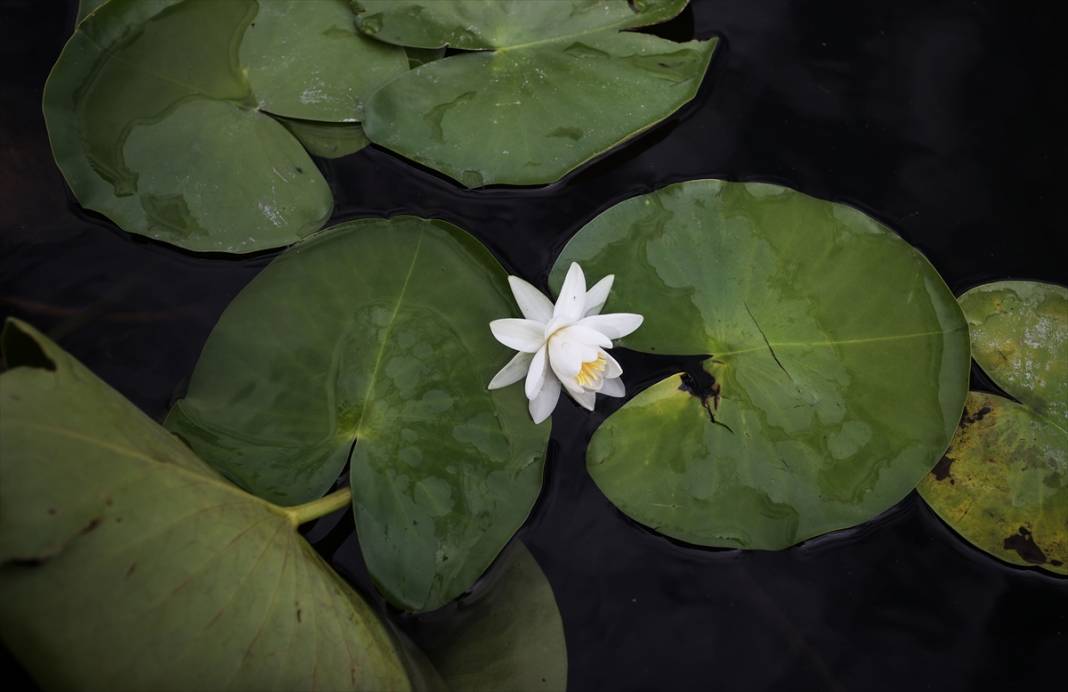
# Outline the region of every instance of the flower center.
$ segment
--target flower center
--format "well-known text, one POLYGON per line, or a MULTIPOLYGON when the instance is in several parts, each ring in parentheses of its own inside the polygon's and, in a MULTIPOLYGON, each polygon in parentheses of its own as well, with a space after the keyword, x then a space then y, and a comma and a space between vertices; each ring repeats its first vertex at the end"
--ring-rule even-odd
POLYGON ((583 362, 579 371, 576 377, 576 381, 581 387, 586 387, 594 383, 602 377, 607 365, 606 359, 600 353, 595 360, 583 362))

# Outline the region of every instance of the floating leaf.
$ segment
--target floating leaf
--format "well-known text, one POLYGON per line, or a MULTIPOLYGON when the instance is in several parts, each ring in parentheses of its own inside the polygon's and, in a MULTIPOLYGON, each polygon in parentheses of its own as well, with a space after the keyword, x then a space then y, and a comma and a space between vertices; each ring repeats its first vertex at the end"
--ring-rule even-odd
POLYGON ((1001 281, 972 288, 960 297, 960 303, 970 328, 973 357, 997 385, 1012 396, 1037 412, 1068 423, 1068 291, 1065 287, 1028 281, 1001 281))
POLYGON ((323 494, 348 461, 361 546, 371 573, 388 597, 403 609, 433 609, 461 594, 484 571, 526 517, 540 489, 549 425, 533 426, 520 388, 488 391, 486 385, 507 358, 487 329, 489 321, 515 312, 503 269, 469 234, 442 222, 399 216, 391 220, 367 219, 343 224, 289 250, 269 265, 231 304, 209 338, 194 372, 187 397, 177 403, 166 424, 188 441, 198 454, 252 492, 278 503, 298 503, 323 494))
POLYGON ((0 636, 44 688, 106 690, 281 689, 409 690, 408 680, 388 634, 369 606, 332 572, 297 533, 292 513, 246 494, 219 477, 178 441, 37 331, 11 320, 2 335, 8 371, 0 377, 0 616, 0 636))
POLYGON ((518 543, 501 559, 501 564, 481 591, 462 601, 456 617, 438 626, 424 642, 428 655, 451 690, 467 692, 524 692, 565 690, 567 681, 567 655, 562 622, 551 587, 534 558, 522 543, 518 543))
POLYGON ((310 154, 325 158, 339 158, 359 151, 367 145, 368 141, 361 126, 356 123, 332 123, 279 118, 286 127, 301 143, 310 154))
POLYGON ((666 118, 695 96, 716 45, 716 40, 676 43, 650 35, 617 31, 668 19, 686 6, 684 1, 644 2, 525 2, 479 3, 464 1, 385 2, 358 0, 359 26, 374 37, 408 46, 431 48, 449 44, 458 48, 493 49, 434 60, 390 82, 367 100, 364 126, 369 139, 474 188, 495 183, 526 185, 549 183, 666 118))
POLYGON ((109 0, 80 0, 79 5, 79 10, 76 23, 80 23, 83 19, 102 5, 109 0))
POLYGON ((943 459, 918 487, 923 498, 943 520, 975 546, 1006 562, 1037 567, 1068 575, 1068 431, 1028 408, 992 394, 970 392, 960 427, 943 459))
POLYGON ((327 183, 294 137, 264 110, 301 118, 355 120, 359 94, 408 69, 404 50, 381 46, 352 32, 352 16, 340 0, 256 2, 252 0, 111 0, 86 17, 67 43, 45 87, 44 110, 55 158, 80 203, 105 215, 127 230, 197 251, 249 252, 289 244, 319 228, 332 211, 332 198, 327 183))
POLYGON ((636 28, 666 21, 679 14, 685 7, 688 0, 641 0, 637 2, 621 2, 609 0, 556 0, 533 2, 526 0, 496 0, 492 3, 481 0, 354 0, 358 25, 363 31, 379 40, 399 45, 430 49, 446 47, 467 50, 492 50, 515 47, 530 43, 575 37, 600 31, 636 28))
POLYGON ((819 534, 865 521, 902 499, 941 457, 960 417, 968 380, 969 353, 966 324, 951 293, 925 258, 896 235, 858 211, 773 185, 700 180, 670 186, 620 203, 594 219, 569 242, 554 266, 551 282, 558 289, 569 262, 578 261, 591 277, 616 274, 611 306, 645 315, 644 327, 618 343, 646 352, 712 355, 701 372, 667 378, 632 399, 596 431, 587 454, 588 470, 604 493, 628 515, 671 536, 702 545, 778 549, 819 534))
POLYGON ((959 299, 970 328, 973 357, 994 382, 1020 401, 1021 405, 995 395, 972 392, 949 451, 918 487, 923 498, 949 525, 975 546, 1009 563, 1037 566, 1068 575, 1068 434, 1068 289, 1054 285, 1021 281, 1002 281, 972 288, 959 299))

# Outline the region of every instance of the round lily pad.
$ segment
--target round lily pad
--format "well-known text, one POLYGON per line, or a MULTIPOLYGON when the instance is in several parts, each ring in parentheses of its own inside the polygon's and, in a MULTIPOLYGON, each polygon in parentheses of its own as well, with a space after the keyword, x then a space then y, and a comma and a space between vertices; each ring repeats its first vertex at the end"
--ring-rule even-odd
POLYGON ((917 488, 922 496, 938 515, 973 545, 1007 562, 1028 566, 1038 566, 1053 572, 1068 574, 1068 431, 1029 408, 992 394, 972 392, 969 396, 960 426, 946 455, 917 488))
POLYGON ((290 244, 318 229, 333 210, 329 186, 296 138, 267 112, 307 119, 354 122, 362 95, 409 68, 404 50, 371 41, 354 30, 352 13, 341 0, 289 0, 259 3, 254 0, 110 0, 87 15, 65 46, 45 86, 43 108, 55 159, 80 204, 107 216, 124 229, 196 251, 250 252, 290 244))
POLYGON ((247 489, 276 503, 294 504, 320 496, 348 462, 361 547, 372 576, 395 605, 412 610, 433 609, 459 595, 479 577, 525 519, 540 490, 549 425, 533 425, 520 387, 489 391, 486 385, 509 357, 489 333, 488 322, 517 312, 502 267, 473 237, 447 223, 408 217, 357 220, 333 228, 280 254, 228 307, 204 347, 185 398, 176 403, 165 424, 185 439, 200 456, 247 489))
POLYGON ((996 384, 1009 394, 1038 413, 1068 423, 1068 287, 1029 281, 1000 281, 979 286, 964 293, 959 300, 970 328, 973 357, 996 384))
POLYGON ((651 35, 619 31, 667 20, 686 6, 684 0, 652 0, 640 3, 571 1, 555 2, 436 0, 390 2, 359 0, 356 4, 360 29, 381 40, 419 48, 453 47, 479 50, 430 62, 390 82, 367 100, 364 128, 369 140, 443 173, 470 188, 493 184, 532 185, 549 183, 668 117, 695 96, 715 49, 718 39, 677 43, 651 35))
POLYGON ((956 300, 929 262, 901 238, 861 212, 775 185, 698 180, 670 186, 617 204, 590 222, 567 244, 553 268, 551 284, 558 288, 569 263, 578 261, 590 275, 616 274, 609 309, 644 314, 644 327, 617 343, 644 352, 709 355, 701 371, 671 376, 637 395, 599 427, 589 445, 587 467, 602 491, 626 514, 670 536, 700 545, 778 549, 819 534, 864 522, 902 499, 942 456, 959 419, 968 383, 969 352, 967 328, 956 300))

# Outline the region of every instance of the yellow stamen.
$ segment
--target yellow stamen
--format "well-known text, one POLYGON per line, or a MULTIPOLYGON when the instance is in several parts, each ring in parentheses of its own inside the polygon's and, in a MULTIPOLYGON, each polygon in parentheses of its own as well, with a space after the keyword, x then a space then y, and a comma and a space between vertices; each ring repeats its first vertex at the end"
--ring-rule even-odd
POLYGON ((607 363, 603 355, 599 354, 594 361, 583 362, 579 372, 576 376, 576 382, 581 386, 585 387, 597 381, 606 369, 607 363))

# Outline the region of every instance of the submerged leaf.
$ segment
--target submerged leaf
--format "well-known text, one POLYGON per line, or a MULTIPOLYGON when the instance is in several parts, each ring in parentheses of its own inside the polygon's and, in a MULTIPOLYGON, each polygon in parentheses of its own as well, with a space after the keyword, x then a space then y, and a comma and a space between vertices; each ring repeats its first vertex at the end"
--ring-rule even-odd
POLYGON ((331 123, 279 118, 283 125, 298 139, 308 152, 315 156, 332 159, 342 157, 359 151, 367 145, 368 141, 359 123, 331 123))
POLYGON ((393 603, 410 610, 434 609, 459 595, 485 570, 526 517, 540 489, 549 426, 531 424, 524 395, 518 388, 490 392, 485 387, 507 356, 490 335, 488 321, 515 311, 502 267, 472 236, 443 222, 399 216, 391 220, 365 219, 340 225, 279 255, 229 306, 205 345, 186 396, 174 407, 166 423, 208 461, 249 490, 272 501, 297 504, 324 493, 348 461, 361 547, 372 575, 393 603))
POLYGON ((347 121, 356 119, 359 97, 408 68, 404 50, 380 46, 352 31, 351 14, 340 0, 257 2, 253 0, 109 0, 80 23, 54 67, 44 90, 44 111, 55 159, 80 203, 107 216, 124 229, 197 251, 249 252, 290 244, 319 228, 332 211, 330 187, 294 137, 264 110, 297 117, 347 121))
POLYGON ((1005 561, 1019 565, 1038 566, 1053 572, 1068 573, 1068 432, 1030 409, 995 395, 972 391, 969 395, 961 425, 943 459, 918 487, 923 498, 943 520, 975 546, 1005 561))
POLYGON ((558 288, 568 263, 577 261, 593 275, 616 274, 614 295, 606 309, 618 304, 645 316, 643 327, 619 345, 658 353, 712 355, 701 372, 669 377, 633 398, 596 430, 587 454, 588 469, 604 493, 628 515, 671 536, 702 545, 778 549, 819 534, 865 521, 902 499, 940 458, 958 422, 968 381, 968 333, 956 300, 926 259, 903 240, 858 211, 773 185, 700 180, 675 185, 619 203, 593 220, 571 240, 555 263, 550 283, 558 288))
POLYGON ((567 681, 567 656, 563 626, 551 586, 530 552, 521 542, 507 551, 481 591, 462 601, 454 618, 432 629, 432 634, 422 640, 430 658, 451 690, 466 692, 525 692, 565 690, 567 681))
POLYGON ((2 338, 7 369, 0 383, 0 637, 45 689, 111 690, 272 689, 407 690, 410 685, 389 635, 367 603, 330 570, 297 532, 288 512, 247 494, 222 479, 178 441, 42 335, 21 322, 9 321, 2 338))
POLYGON ((666 118, 695 96, 716 45, 716 39, 676 43, 650 35, 617 31, 668 19, 686 4, 676 0, 629 3, 576 1, 476 3, 462 0, 382 2, 358 0, 360 28, 375 37, 408 46, 494 49, 449 57, 422 66, 387 84, 367 101, 364 126, 370 140, 439 171, 472 188, 493 184, 531 185, 549 183, 666 118))

